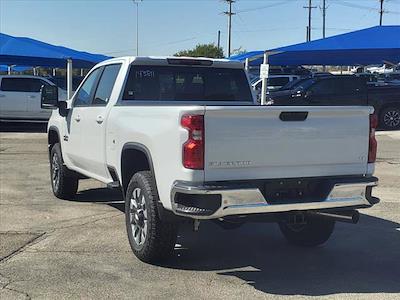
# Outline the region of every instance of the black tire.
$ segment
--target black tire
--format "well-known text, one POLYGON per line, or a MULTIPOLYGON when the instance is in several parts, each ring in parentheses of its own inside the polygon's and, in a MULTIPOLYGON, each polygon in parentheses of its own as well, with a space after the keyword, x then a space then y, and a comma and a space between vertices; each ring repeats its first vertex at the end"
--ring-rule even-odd
POLYGON ((172 255, 176 241, 178 225, 175 223, 166 222, 161 220, 158 214, 157 205, 159 198, 153 177, 151 171, 142 171, 133 175, 129 183, 125 197, 125 214, 127 233, 130 245, 135 256, 143 262, 152 263, 159 262, 166 259, 172 255))
POLYGON ((393 107, 388 107, 382 110, 380 114, 379 123, 380 127, 384 128, 382 129, 393 130, 400 129, 400 107, 399 107, 391 106, 393 107))
POLYGON ((62 155, 60 144, 56 143, 51 149, 50 156, 50 177, 53 193, 57 198, 68 200, 73 198, 76 194, 78 187, 78 177, 65 166, 62 155))
POLYGON ((279 222, 279 226, 281 231, 286 239, 292 244, 300 246, 311 247, 319 246, 327 241, 330 237, 334 229, 335 221, 333 220, 307 215, 309 216, 305 216, 305 224, 293 225, 288 223, 284 221, 279 222))

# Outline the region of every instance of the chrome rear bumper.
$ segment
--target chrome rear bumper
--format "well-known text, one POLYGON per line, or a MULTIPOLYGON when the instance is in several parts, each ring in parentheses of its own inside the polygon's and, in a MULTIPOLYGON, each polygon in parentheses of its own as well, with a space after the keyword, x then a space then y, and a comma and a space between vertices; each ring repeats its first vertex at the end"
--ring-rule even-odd
POLYGON ((371 196, 371 188, 377 185, 378 179, 374 177, 368 178, 363 178, 348 182, 343 182, 334 184, 327 197, 321 201, 311 202, 304 201, 300 202, 295 201, 283 204, 270 203, 265 198, 259 188, 255 187, 231 184, 215 185, 196 185, 185 182, 175 182, 172 188, 171 195, 172 206, 173 212, 177 215, 195 218, 196 219, 212 219, 219 218, 231 215, 240 215, 283 212, 311 210, 321 210, 337 208, 353 208, 368 207, 379 202, 379 199, 371 196), (220 205, 215 209, 209 212, 196 210, 194 207, 184 207, 175 201, 177 194, 204 196, 205 199, 210 195, 220 195, 220 205))

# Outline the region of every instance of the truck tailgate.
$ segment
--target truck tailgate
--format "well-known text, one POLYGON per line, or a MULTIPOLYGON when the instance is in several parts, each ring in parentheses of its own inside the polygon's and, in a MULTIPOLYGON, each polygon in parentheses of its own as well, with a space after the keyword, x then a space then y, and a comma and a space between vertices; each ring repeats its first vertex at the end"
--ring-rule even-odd
POLYGON ((302 107, 240 106, 235 107, 219 106, 207 106, 205 112, 205 181, 256 179, 287 178, 365 174, 367 170, 369 135, 369 115, 374 109, 365 106, 343 107, 302 107))

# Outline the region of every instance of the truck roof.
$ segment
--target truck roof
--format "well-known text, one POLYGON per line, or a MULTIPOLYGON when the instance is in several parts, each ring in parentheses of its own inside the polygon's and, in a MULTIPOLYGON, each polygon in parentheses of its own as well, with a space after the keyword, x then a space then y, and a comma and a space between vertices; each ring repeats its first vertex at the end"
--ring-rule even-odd
POLYGON ((227 68, 243 69, 245 65, 241 62, 237 61, 231 61, 227 59, 217 59, 201 57, 185 57, 163 56, 138 56, 140 57, 132 56, 125 56, 123 57, 113 58, 102 62, 101 65, 114 63, 118 61, 124 60, 129 62, 129 63, 141 65, 195 65, 208 67, 227 68), (198 64, 195 63, 198 62, 198 64))

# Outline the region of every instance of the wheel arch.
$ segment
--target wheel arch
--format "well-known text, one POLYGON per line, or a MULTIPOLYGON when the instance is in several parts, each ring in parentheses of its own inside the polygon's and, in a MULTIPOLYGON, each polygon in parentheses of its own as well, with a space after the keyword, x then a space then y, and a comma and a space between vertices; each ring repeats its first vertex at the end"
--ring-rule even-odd
MULTIPOLYGON (((124 198, 126 193, 127 187, 131 178, 135 173, 140 171, 149 170, 152 174, 156 191, 159 196, 158 188, 154 166, 152 156, 150 150, 144 145, 140 143, 132 142, 127 142, 123 147, 121 153, 120 169, 121 171, 120 177, 121 183, 121 188, 124 198), (145 158, 147 163, 130 168, 135 161, 135 156, 137 160, 145 158)), ((166 210, 163 205, 160 198, 157 203, 158 216, 163 220, 174 221, 174 222, 181 219, 176 216, 171 212, 166 210)))
POLYGON ((388 103, 382 104, 382 105, 379 110, 379 114, 381 114, 383 110, 387 108, 392 107, 400 108, 400 102, 390 102, 388 103))
POLYGON ((50 153, 52 148, 56 143, 60 143, 60 147, 61 145, 60 134, 58 128, 54 126, 50 126, 48 130, 48 150, 50 155, 50 153))
POLYGON ((151 171, 154 179, 156 188, 157 188, 157 183, 155 177, 155 172, 152 158, 150 150, 143 144, 131 142, 124 144, 121 153, 121 169, 120 167, 121 172, 120 176, 122 189, 124 194, 131 178, 136 172, 147 170, 151 171))

